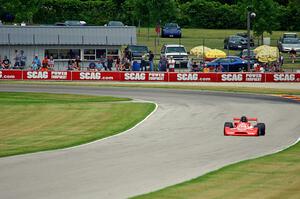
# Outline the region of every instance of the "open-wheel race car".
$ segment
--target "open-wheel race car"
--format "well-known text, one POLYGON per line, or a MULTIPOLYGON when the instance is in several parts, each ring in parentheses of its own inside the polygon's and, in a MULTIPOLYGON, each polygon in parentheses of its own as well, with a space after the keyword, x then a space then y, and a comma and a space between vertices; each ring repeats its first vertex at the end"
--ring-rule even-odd
POLYGON ((257 118, 248 118, 245 116, 240 117, 242 118, 233 118, 233 123, 231 122, 225 122, 224 127, 224 135, 227 136, 264 136, 265 134, 265 124, 263 123, 257 123, 257 118))

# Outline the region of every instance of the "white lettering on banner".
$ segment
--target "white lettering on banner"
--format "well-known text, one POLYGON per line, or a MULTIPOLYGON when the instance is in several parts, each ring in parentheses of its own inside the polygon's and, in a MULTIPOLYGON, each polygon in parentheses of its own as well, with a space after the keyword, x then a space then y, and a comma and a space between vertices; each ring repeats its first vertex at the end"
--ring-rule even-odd
POLYGON ((262 74, 246 74, 246 81, 253 82, 261 82, 262 80, 262 74))
POLYGON ((95 72, 81 72, 80 75, 80 79, 83 80, 100 80, 101 78, 101 73, 95 72))
POLYGON ((296 79, 296 78, 295 74, 274 74, 274 81, 295 81, 296 79))
POLYGON ((62 72, 58 71, 60 72, 52 71, 51 74, 51 79, 59 79, 63 80, 67 79, 67 72, 62 72))
POLYGON ((125 80, 146 80, 146 76, 145 73, 125 73, 125 80))
POLYGON ((223 81, 243 81, 243 77, 242 74, 222 74, 221 79, 223 81))
POLYGON ((177 76, 177 81, 197 81, 198 79, 198 74, 196 73, 178 73, 177 76))
POLYGON ((149 73, 149 81, 163 81, 164 80, 165 74, 163 73, 149 73))
POLYGON ((30 79, 47 79, 48 77, 48 72, 44 71, 45 72, 39 71, 28 71, 27 74, 27 78, 30 79))

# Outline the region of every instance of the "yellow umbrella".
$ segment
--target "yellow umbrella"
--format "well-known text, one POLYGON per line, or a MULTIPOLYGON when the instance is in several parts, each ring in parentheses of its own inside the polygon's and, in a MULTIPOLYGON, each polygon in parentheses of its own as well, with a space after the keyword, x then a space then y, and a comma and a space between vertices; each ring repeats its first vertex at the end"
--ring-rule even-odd
POLYGON ((210 50, 211 50, 211 49, 205 46, 197 46, 195 47, 190 50, 190 54, 192 55, 199 56, 197 57, 202 56, 203 56, 204 53, 210 50))
POLYGON ((279 51, 277 47, 273 47, 265 45, 264 45, 257 47, 254 51, 256 54, 256 58, 257 58, 259 62, 265 62, 263 63, 270 62, 274 62, 278 60, 279 55, 279 51))
POLYGON ((224 51, 217 49, 212 49, 204 53, 205 59, 210 60, 218 58, 224 58, 226 57, 226 53, 224 51))

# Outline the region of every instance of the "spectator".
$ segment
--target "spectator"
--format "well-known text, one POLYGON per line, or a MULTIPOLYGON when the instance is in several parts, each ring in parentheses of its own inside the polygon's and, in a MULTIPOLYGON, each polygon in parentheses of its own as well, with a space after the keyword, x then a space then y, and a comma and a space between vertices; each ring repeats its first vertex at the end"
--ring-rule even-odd
POLYGON ((135 59, 132 64, 132 70, 135 71, 140 71, 141 70, 140 66, 140 62, 139 64, 135 59))
POLYGON ((46 55, 42 61, 42 66, 41 70, 44 71, 48 71, 48 56, 46 55))
POLYGON ((174 61, 173 57, 172 55, 168 61, 168 64, 169 72, 174 72, 175 70, 175 59, 174 61))
POLYGON ((80 65, 81 61, 80 56, 77 56, 75 60, 75 64, 74 67, 75 69, 80 71, 81 67, 80 65))
POLYGON ((68 69, 66 70, 74 70, 74 60, 70 59, 68 61, 68 69))
POLYGON ((166 71, 167 70, 167 66, 168 62, 165 56, 163 56, 160 58, 159 65, 159 71, 166 71))
POLYGON ((27 58, 24 54, 24 52, 22 49, 20 52, 20 69, 24 69, 26 65, 26 62, 27 58))
POLYGON ((113 66, 113 62, 114 62, 111 56, 109 56, 107 60, 107 67, 109 71, 111 71, 113 66))
POLYGON ((121 70, 120 69, 120 59, 121 58, 117 57, 115 66, 117 71, 121 70))
POLYGON ((4 59, 3 59, 1 64, 3 69, 9 69, 10 67, 11 62, 10 61, 7 57, 8 56, 4 56, 4 59))
POLYGON ((154 55, 152 51, 149 51, 149 70, 152 71, 153 71, 153 67, 154 55))
POLYGON ((102 66, 105 70, 106 71, 107 71, 106 60, 106 58, 102 55, 101 54, 100 60, 99 60, 102 65, 102 66))
POLYGON ((39 58, 38 59, 38 55, 35 55, 35 56, 32 62, 32 70, 39 70, 41 66, 41 62, 39 58))
POLYGON ((196 62, 193 62, 191 70, 191 72, 199 72, 199 68, 196 62))
POLYGON ((14 57, 15 62, 13 68, 14 69, 19 69, 21 66, 21 56, 18 52, 18 50, 15 50, 15 59, 14 57))
POLYGON ((205 73, 211 72, 210 71, 209 67, 207 67, 205 66, 203 70, 204 74, 205 73))
POLYGON ((293 47, 290 52, 289 52, 291 60, 292 60, 292 63, 295 63, 296 55, 296 51, 293 47))
POLYGON ((284 62, 284 58, 282 54, 280 52, 280 55, 278 59, 279 65, 282 66, 284 62))
POLYGON ((130 71, 131 70, 130 66, 131 68, 130 64, 130 60, 129 62, 128 58, 124 64, 124 66, 123 70, 126 71, 130 71))
POLYGON ((193 59, 194 58, 190 58, 188 61, 187 66, 188 71, 192 71, 193 59))
POLYGON ((101 71, 103 68, 103 66, 100 60, 99 60, 97 64, 96 62, 96 67, 97 71, 101 71))
POLYGON ((50 59, 48 61, 48 65, 50 70, 54 70, 54 61, 53 56, 50 56, 50 59))
POLYGON ((91 62, 90 64, 89 62, 89 70, 94 71, 96 71, 96 63, 95 62, 91 62))
POLYGON ((146 71, 147 69, 147 63, 145 59, 145 54, 143 57, 142 55, 141 65, 140 63, 141 71, 146 71))

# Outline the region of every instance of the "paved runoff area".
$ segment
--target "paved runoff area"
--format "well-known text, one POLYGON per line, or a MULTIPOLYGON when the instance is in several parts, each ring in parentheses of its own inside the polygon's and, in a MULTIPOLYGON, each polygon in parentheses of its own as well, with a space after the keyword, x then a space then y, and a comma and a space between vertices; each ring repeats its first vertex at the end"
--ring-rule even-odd
MULTIPOLYGON (((27 199, 90 198, 125 198, 153 191, 194 178, 232 163, 273 153, 292 145, 300 136, 300 103, 291 100, 274 96, 195 91, 157 89, 85 87, 81 86, 71 87, 67 86, 19 85, 8 85, 0 84, 0 91, 15 91, 84 94, 91 95, 105 95, 127 97, 139 100, 153 101, 158 104, 158 109, 146 120, 135 128, 121 135, 73 148, 31 154, 0 158, 0 198, 11 199, 27 199), (231 121, 233 117, 240 117, 242 114, 251 117, 257 117, 259 121, 266 123, 266 136, 258 137, 223 137, 223 122, 231 121)), ((299 89, 300 84, 244 84, 238 83, 237 85, 278 88, 299 89)), ((233 84, 218 84, 218 86, 228 86, 233 84)), ((211 83, 205 85, 216 85, 211 83)))

